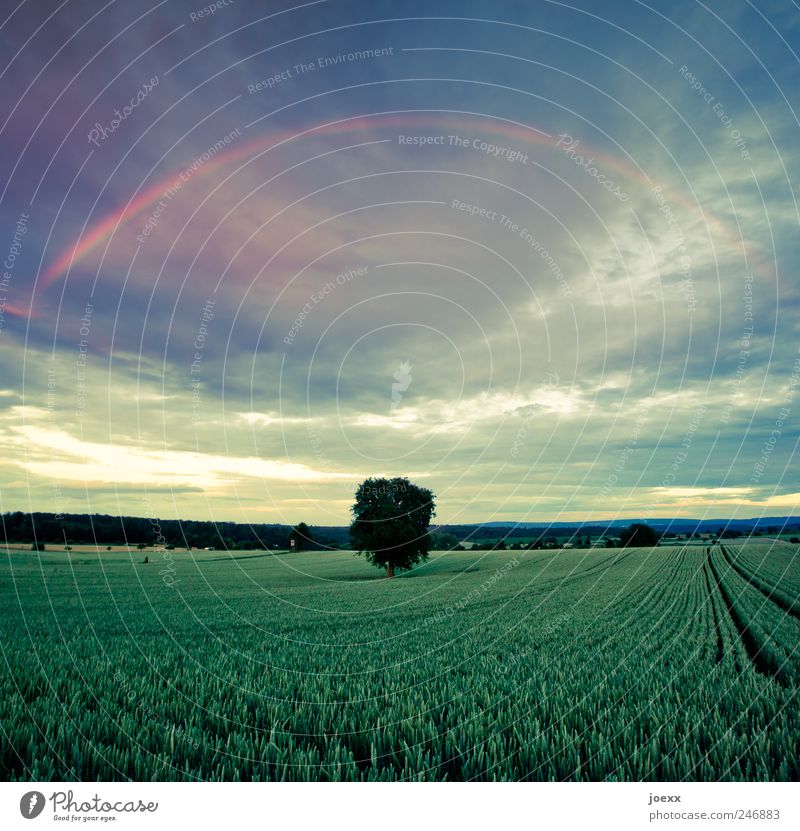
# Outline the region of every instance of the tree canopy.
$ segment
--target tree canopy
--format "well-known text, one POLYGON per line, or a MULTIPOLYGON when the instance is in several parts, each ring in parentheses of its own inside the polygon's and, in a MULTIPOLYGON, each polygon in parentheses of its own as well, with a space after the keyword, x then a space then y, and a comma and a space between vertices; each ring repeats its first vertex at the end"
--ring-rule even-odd
POLYGON ((294 542, 293 549, 297 552, 312 549, 315 544, 309 527, 304 521, 293 527, 289 535, 289 540, 290 548, 292 547, 291 543, 294 542))
POLYGON ((431 541, 430 550, 441 550, 446 551, 455 550, 459 544, 459 540, 455 535, 445 532, 436 532, 431 535, 431 541))
POLYGON ((357 489, 352 510, 354 520, 350 528, 351 544, 356 552, 364 555, 371 564, 386 569, 387 577, 394 577, 395 571, 411 569, 418 562, 427 558, 432 543, 428 529, 435 512, 434 494, 429 490, 413 484, 406 478, 396 477, 391 479, 381 478, 368 478, 357 489))
POLYGON ((651 547, 656 545, 660 539, 660 534, 646 524, 642 523, 633 523, 626 529, 620 532, 620 537, 623 547, 651 547))

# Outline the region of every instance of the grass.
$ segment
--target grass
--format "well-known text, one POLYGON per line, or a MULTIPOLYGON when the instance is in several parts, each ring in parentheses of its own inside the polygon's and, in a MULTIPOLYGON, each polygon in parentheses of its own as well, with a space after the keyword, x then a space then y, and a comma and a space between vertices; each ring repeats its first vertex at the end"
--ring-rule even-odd
POLYGON ((3 550, 0 580, 0 626, 6 670, 1 680, 2 779, 423 780, 797 780, 800 737, 799 619, 790 612, 800 596, 800 559, 796 545, 735 541, 733 547, 706 547, 438 553, 417 569, 392 581, 348 552, 317 553, 108 551, 76 546, 71 552, 3 550))

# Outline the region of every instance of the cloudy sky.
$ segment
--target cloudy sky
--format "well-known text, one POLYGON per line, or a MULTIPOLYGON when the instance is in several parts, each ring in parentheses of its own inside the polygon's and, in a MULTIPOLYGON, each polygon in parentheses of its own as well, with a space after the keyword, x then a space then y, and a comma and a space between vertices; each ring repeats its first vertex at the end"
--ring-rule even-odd
POLYGON ((406 475, 436 491, 441 522, 800 514, 796 456, 800 420, 799 217, 793 182, 800 181, 800 11, 792 0, 750 2, 373 2, 224 0, 203 9, 202 1, 37 3, 27 0, 2 23, 0 370, 0 510, 92 512, 263 522, 346 523, 357 483, 368 475, 406 475))

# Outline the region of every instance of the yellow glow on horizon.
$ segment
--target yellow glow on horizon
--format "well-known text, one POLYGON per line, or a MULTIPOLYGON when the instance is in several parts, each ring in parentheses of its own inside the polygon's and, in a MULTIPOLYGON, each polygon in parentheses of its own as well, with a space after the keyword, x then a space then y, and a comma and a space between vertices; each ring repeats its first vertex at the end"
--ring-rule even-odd
POLYGON ((152 485, 189 485, 206 488, 215 487, 245 477, 305 483, 352 479, 360 475, 316 470, 303 464, 248 457, 225 456, 188 451, 161 450, 83 441, 59 430, 29 426, 16 428, 16 444, 25 446, 30 455, 47 456, 47 460, 27 459, 16 462, 31 473, 57 480, 152 485), (52 458, 55 453, 65 458, 52 458))

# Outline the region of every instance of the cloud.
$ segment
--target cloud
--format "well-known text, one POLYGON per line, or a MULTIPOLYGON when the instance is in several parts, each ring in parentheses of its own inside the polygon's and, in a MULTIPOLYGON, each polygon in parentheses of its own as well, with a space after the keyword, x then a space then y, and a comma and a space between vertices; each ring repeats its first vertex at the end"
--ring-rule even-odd
POLYGON ((245 477, 303 483, 318 482, 352 478, 351 474, 315 470, 302 464, 247 457, 232 457, 209 454, 94 443, 80 440, 62 431, 32 426, 11 428, 16 437, 4 436, 2 442, 7 445, 23 445, 28 458, 16 462, 32 474, 57 481, 75 481, 167 486, 192 486, 206 490, 217 489, 245 477))
MULTIPOLYGON (((666 12, 601 3, 588 12, 554 3, 534 14, 522 4, 503 10, 495 23, 463 20, 464 8, 446 1, 440 20, 383 22, 354 5, 316 7, 315 17, 291 11, 258 23, 237 3, 195 26, 174 3, 155 8, 104 51, 96 49, 141 14, 119 3, 88 24, 79 9, 65 8, 22 50, 7 78, 11 102, 42 72, 9 121, 0 167, 11 217, 30 209, 30 227, 9 284, 7 310, 23 308, 37 281, 32 319, 8 315, 0 333, 0 430, 5 506, 52 505, 54 486, 78 510, 84 482, 93 506, 124 511, 140 488, 165 510, 270 518, 297 511, 342 524, 358 477, 380 473, 419 475, 440 494, 440 519, 612 516, 625 511, 792 510, 795 421, 800 249, 794 184, 800 174, 789 88, 798 71, 786 44, 799 18, 778 3, 728 5, 716 11, 732 31, 701 6, 683 0, 666 12), (390 60, 348 63, 291 77, 255 96, 246 86, 307 59, 383 44, 396 47, 390 60), (160 77, 153 94, 88 156, 87 129, 104 122, 154 73, 160 77), (123 217, 114 235, 99 232, 69 272, 47 286, 42 273, 87 230, 110 230, 123 217), (223 136, 242 132, 174 194, 164 188, 223 136), (777 420, 781 431, 759 479, 751 479, 777 420), (120 211, 150 186, 156 188, 130 218, 120 211), (576 156, 557 144, 562 132, 578 141, 576 156), (399 401, 395 372, 411 366, 399 401), (704 86, 711 101, 689 83, 683 66, 704 86), (624 201, 603 186, 601 177, 620 185, 624 201), (432 142, 400 142, 411 134, 432 142)), ((24 7, 0 34, 12 56, 43 20, 39 9, 24 7)))

